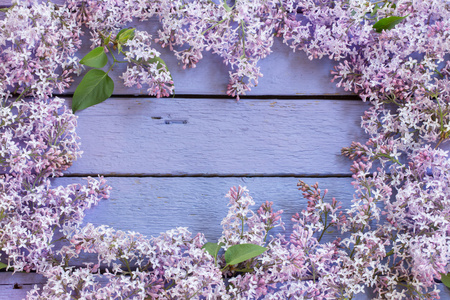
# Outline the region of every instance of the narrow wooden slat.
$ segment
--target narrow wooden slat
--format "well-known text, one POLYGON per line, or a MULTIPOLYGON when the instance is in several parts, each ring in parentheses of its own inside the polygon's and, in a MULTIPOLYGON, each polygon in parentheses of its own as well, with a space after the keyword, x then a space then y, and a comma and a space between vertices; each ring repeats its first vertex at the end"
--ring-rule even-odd
MULTIPOLYGON (((13 286, 8 286, 0 285, 0 300, 13 300, 26 299, 27 293, 27 292, 32 290, 34 288, 34 284, 30 285, 26 284, 22 285, 20 289, 14 289, 13 286)), ((37 286, 42 287, 42 284, 37 284, 37 286)), ((0 276, 0 281, 1 279, 1 274, 0 276)))
POLYGON ((359 127, 360 117, 368 105, 358 101, 311 100, 243 100, 239 101, 224 99, 155 99, 117 98, 76 113, 79 117, 77 131, 81 139, 83 157, 67 170, 67 174, 85 174, 198 175, 276 175, 295 174, 310 175, 349 174, 350 160, 340 155, 341 148, 350 145, 353 140, 364 141, 365 135, 359 127))
MULTIPOLYGON (((220 222, 227 213, 227 200, 223 196, 232 185, 244 185, 248 187, 251 195, 256 202, 255 209, 266 200, 273 201, 275 210, 284 209, 283 220, 289 224, 290 216, 294 213, 299 212, 306 207, 306 202, 302 197, 296 186, 297 178, 106 178, 113 189, 110 199, 104 201, 87 213, 86 221, 98 225, 106 224, 120 230, 140 232, 148 236, 157 236, 160 232, 180 226, 188 227, 192 233, 203 232, 210 241, 216 241, 221 231, 220 222)), ((32 289, 34 284, 41 285, 45 282, 45 278, 37 274, 16 273, 12 277, 10 273, 0 272, 0 300, 6 299, 11 300, 24 298, 27 291, 32 289), (13 289, 15 282, 22 289, 13 289)), ((322 189, 329 188, 328 200, 334 196, 340 201, 344 202, 345 207, 349 206, 353 191, 350 184, 351 178, 304 178, 307 183, 312 184, 317 181, 322 189)), ((54 185, 66 185, 72 183, 83 182, 82 178, 61 178, 54 180, 54 185)), ((442 290, 441 299, 450 299, 449 289, 440 284, 442 290)), ((366 290, 366 294, 357 295, 356 300, 373 299, 371 292, 366 290)), ((88 256, 84 255, 76 263, 80 265, 83 260, 95 261, 95 256, 88 256)), ((331 233, 324 241, 331 239, 331 233)), ((288 224, 286 234, 290 232, 288 224)))
MULTIPOLYGON (((12 1, 10 0, 0 0, 0 7, 8 7, 12 5, 12 1)), ((65 0, 51 0, 51 2, 61 5, 65 3, 65 0)), ((46 2, 46 0, 38 0, 38 2, 46 2)))
MULTIPOLYGON (((43 276, 31 273, 17 273, 13 275, 9 272, 0 272, 0 300, 12 300, 25 299, 27 291, 31 290, 35 285, 41 287, 45 283, 45 279, 43 276), (20 289, 14 289, 14 284, 19 282, 22 284, 19 284, 20 289)), ((440 299, 447 300, 445 299, 450 299, 450 290, 442 284, 439 284, 439 288, 441 291, 440 295, 440 299)), ((367 288, 365 294, 358 294, 352 299, 357 300, 362 300, 373 299, 375 295, 368 290, 367 288)))
MULTIPOLYGON (((273 201, 275 210, 283 210, 282 220, 287 224, 285 233, 289 235, 292 231, 291 216, 306 209, 307 203, 297 187, 298 179, 293 177, 253 178, 243 177, 213 178, 192 177, 182 178, 142 178, 136 177, 114 178, 106 178, 108 183, 112 188, 110 199, 103 201, 96 207, 88 211, 84 220, 95 225, 108 225, 118 230, 139 232, 147 237, 157 236, 162 232, 179 227, 188 227, 193 234, 200 232, 211 242, 216 241, 221 235, 222 228, 220 224, 222 220, 227 214, 228 199, 224 197, 231 187, 240 185, 248 188, 255 202, 255 212, 264 201, 273 201)), ((351 184, 351 178, 304 178, 305 183, 313 184, 317 181, 322 190, 328 189, 329 193, 326 197, 329 201, 333 197, 342 202, 344 207, 350 207, 354 191, 351 184)), ((54 180, 55 185, 66 185, 72 183, 83 183, 82 178, 59 178, 54 180)), ((328 240, 335 235, 331 234, 325 239, 328 240)), ((274 233, 282 231, 274 229, 274 233)))
POLYGON ((13 274, 12 272, 0 272, 0 300, 6 300, 25 299, 27 292, 33 289, 35 285, 42 286, 46 281, 45 277, 41 275, 33 273, 17 273, 13 274))

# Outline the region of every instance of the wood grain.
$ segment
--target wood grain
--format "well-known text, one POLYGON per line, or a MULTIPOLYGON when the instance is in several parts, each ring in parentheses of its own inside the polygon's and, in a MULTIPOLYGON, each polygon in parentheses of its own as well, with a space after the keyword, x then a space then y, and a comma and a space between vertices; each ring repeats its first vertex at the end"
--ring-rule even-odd
POLYGON ((46 280, 44 276, 33 273, 20 273, 4 272, 0 272, 0 300, 23 299, 26 297, 27 292, 33 289, 35 285, 39 286, 39 287, 45 284, 46 280))
MULTIPOLYGON (((227 214, 227 209, 228 200, 224 197, 231 187, 240 185, 248 188, 255 202, 255 210, 266 201, 274 201, 274 210, 284 210, 282 220, 288 224, 293 214, 298 213, 305 209, 307 204, 297 186, 299 178, 291 177, 266 177, 258 178, 240 177, 212 178, 196 177, 178 178, 174 177, 162 178, 129 177, 121 178, 107 177, 107 182, 112 188, 110 199, 103 201, 96 207, 88 211, 85 218, 85 223, 92 223, 96 225, 107 225, 123 231, 135 231, 147 236, 156 236, 163 232, 178 227, 188 227, 192 233, 202 232, 209 241, 215 241, 220 237, 222 229, 220 223, 227 214)), ((351 178, 302 178, 309 184, 313 184, 317 181, 322 189, 330 189, 327 198, 335 197, 339 201, 343 202, 345 207, 350 207, 353 196, 353 189, 351 185, 351 178)), ((59 178, 54 180, 55 185, 64 185, 84 182, 83 178, 59 178)), ((287 233, 291 232, 287 225, 287 233)))
POLYGON ((361 115, 368 106, 364 103, 356 101, 310 100, 243 100, 239 101, 224 99, 156 99, 116 98, 77 113, 79 117, 77 131, 81 139, 81 147, 84 152, 83 157, 68 170, 67 174, 116 174, 163 175, 241 175, 245 176, 264 175, 316 175, 349 174, 350 160, 340 155, 341 148, 350 145, 353 140, 363 141, 366 137, 359 125, 361 115))
MULTIPOLYGON (((222 232, 221 222, 228 212, 228 199, 224 197, 232 186, 246 186, 255 202, 254 208, 255 212, 263 202, 270 201, 274 202, 274 211, 283 210, 282 220, 286 223, 285 232, 280 228, 274 229, 271 234, 281 233, 288 236, 292 233, 292 227, 291 216, 306 209, 307 202, 297 188, 298 178, 292 177, 270 177, 254 178, 242 177, 212 178, 196 177, 178 178, 174 177, 162 178, 144 178, 134 177, 116 178, 106 178, 108 183, 112 188, 110 199, 103 201, 86 213, 84 224, 91 223, 97 226, 104 225, 112 227, 117 230, 138 232, 148 237, 156 237, 161 233, 179 227, 187 227, 192 234, 203 233, 208 241, 217 241, 222 232)), ((308 184, 318 183, 322 190, 330 190, 325 199, 331 201, 332 196, 342 203, 344 208, 350 207, 354 192, 351 183, 351 178, 302 178, 308 184)), ((71 264, 81 266, 83 261, 97 261, 97 255, 81 253, 79 259, 72 260, 71 264)), ((59 178, 54 180, 53 185, 65 185, 73 183, 84 183, 83 178, 59 178)), ((339 233, 335 232, 324 235, 322 242, 332 241, 339 233)))

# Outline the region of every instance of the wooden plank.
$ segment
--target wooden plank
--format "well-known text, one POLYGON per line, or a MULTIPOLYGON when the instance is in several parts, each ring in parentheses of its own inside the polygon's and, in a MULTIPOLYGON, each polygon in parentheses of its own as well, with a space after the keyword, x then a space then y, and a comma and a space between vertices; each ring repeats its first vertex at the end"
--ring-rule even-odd
MULTIPOLYGON (((8 7, 12 5, 12 1, 10 0, 0 0, 0 7, 8 7)), ((51 2, 61 5, 65 3, 65 0, 51 0, 51 2)), ((39 0, 37 1, 44 2, 45 2, 45 0, 39 0)))
MULTIPOLYGON (((9 272, 0 272, 0 300, 10 300, 25 299, 27 291, 31 290, 35 285, 41 287, 45 282, 45 278, 41 275, 36 274, 32 273, 20 273, 12 274, 9 272), (21 287, 15 289, 13 285, 17 283, 16 287, 21 287)), ((352 299, 357 300, 362 300, 373 299, 375 295, 367 288, 365 294, 358 294, 352 299)), ((447 300, 445 299, 450 299, 450 290, 442 284, 439 284, 439 288, 441 291, 440 295, 440 299, 447 300)))
MULTIPOLYGON (((282 220, 287 224, 286 229, 287 234, 292 233, 291 218, 295 213, 299 213, 307 207, 307 202, 297 188, 298 178, 292 177, 262 177, 258 178, 240 177, 211 178, 197 177, 178 178, 174 177, 160 178, 144 177, 127 177, 121 178, 111 177, 105 179, 112 188, 110 199, 104 201, 86 213, 85 223, 91 223, 95 225, 108 225, 118 230, 139 232, 147 237, 157 236, 162 232, 178 227, 188 227, 191 232, 195 234, 199 232, 204 233, 206 238, 211 242, 215 241, 221 236, 222 228, 220 224, 222 220, 228 213, 228 200, 224 197, 232 186, 246 186, 255 202, 255 212, 264 201, 274 201, 274 211, 283 210, 282 220)), ((305 183, 312 184, 318 182, 323 191, 326 187, 329 191, 326 199, 331 200, 332 196, 342 202, 344 207, 350 207, 354 191, 351 185, 352 178, 304 178, 305 183)), ((55 185, 66 185, 72 183, 83 183, 83 178, 59 178, 54 180, 55 185)), ((334 235, 328 235, 324 241, 331 239, 334 235)), ((274 229, 273 234, 282 231, 274 229)), ((95 259, 94 255, 88 259, 95 259)))
MULTIPOLYGON (((264 76, 259 81, 259 85, 246 95, 335 95, 339 94, 348 95, 353 94, 337 87, 331 82, 332 76, 330 72, 336 63, 326 58, 312 61, 308 59, 304 52, 294 52, 287 46, 283 44, 281 38, 276 38, 272 49, 273 53, 261 61, 259 65, 264 76)), ((182 94, 226 95, 229 67, 225 65, 220 57, 209 52, 204 52, 204 57, 197 65, 196 69, 184 69, 179 62, 168 48, 161 48, 159 44, 153 43, 154 48, 161 52, 161 56, 167 64, 174 80, 176 94, 182 94)), ((146 87, 139 89, 134 87, 130 88, 124 86, 122 81, 119 77, 126 69, 126 64, 118 64, 110 74, 115 83, 114 95, 147 95, 146 87)), ((157 18, 144 22, 137 21, 130 23, 128 27, 135 27, 140 30, 148 31, 153 37, 157 38, 157 32, 161 27, 157 18)), ((78 54, 80 58, 90 51, 90 36, 87 32, 83 38, 83 45, 78 54)), ((80 81, 89 68, 84 71, 80 77, 75 76, 73 85, 64 94, 72 94, 80 81)), ((0 6, 8 6, 10 1, 1 0, 0 6)), ((109 63, 104 69, 109 68, 109 63)))
POLYGON ((239 175, 245 176, 270 174, 275 175, 295 174, 312 175, 349 174, 350 160, 340 155, 341 148, 350 145, 353 140, 363 141, 366 137, 359 125, 361 116, 368 104, 356 101, 312 100, 242 100, 238 102, 227 99, 156 99, 116 98, 76 113, 79 117, 77 131, 81 139, 81 147, 85 154, 65 173, 70 174, 123 174, 158 175, 239 175))
MULTIPOLYGON (((248 187, 256 203, 255 208, 266 200, 275 202, 274 209, 284 209, 283 220, 288 224, 291 214, 302 211, 306 206, 306 202, 301 196, 301 192, 297 190, 296 183, 299 181, 295 178, 106 178, 113 189, 110 199, 102 202, 98 206, 87 212, 86 221, 97 225, 106 224, 120 230, 138 231, 148 236, 156 236, 161 232, 179 226, 188 226, 192 233, 203 232, 210 241, 216 240, 221 233, 220 222, 227 212, 227 200, 223 197, 230 187, 234 185, 244 185, 248 187)), ((2 272, 0 276, 0 300, 22 299, 34 284, 42 285, 45 281, 43 277, 35 274, 17 273, 13 278, 10 274, 2 272), (12 289, 16 282, 22 289, 12 289)), ((334 196, 348 206, 353 192, 350 184, 351 178, 304 178, 307 183, 312 184, 317 181, 323 189, 329 188, 329 199, 334 196)), ((59 178, 53 181, 55 185, 66 185, 71 183, 82 182, 82 178, 59 178)), ((373 294, 367 289, 365 294, 356 295, 355 300, 373 299, 373 294)), ((441 284, 441 299, 450 299, 450 291, 441 284)), ((83 256, 82 260, 95 260, 95 256, 83 256)))
POLYGON ((42 286, 46 281, 45 277, 41 275, 33 273, 17 273, 13 274, 12 272, 0 272, 0 300, 4 300, 25 299, 27 292, 33 289, 35 285, 42 286))

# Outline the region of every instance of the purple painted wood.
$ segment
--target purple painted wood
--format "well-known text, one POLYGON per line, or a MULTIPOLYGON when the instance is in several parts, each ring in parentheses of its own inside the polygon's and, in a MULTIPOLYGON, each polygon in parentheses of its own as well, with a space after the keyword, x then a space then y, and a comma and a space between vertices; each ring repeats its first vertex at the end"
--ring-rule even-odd
POLYGON ((281 175, 290 174, 313 175, 349 174, 350 160, 340 155, 341 148, 349 146, 352 140, 362 140, 366 138, 359 126, 360 116, 368 106, 358 101, 312 100, 243 100, 239 101, 224 99, 112 99, 78 113, 79 117, 77 131, 81 139, 81 147, 84 152, 83 157, 68 170, 66 174, 89 174, 200 175, 281 175))
MULTIPOLYGON (((100 202, 98 206, 86 212, 85 223, 92 223, 96 225, 108 225, 118 230, 139 232, 147 236, 157 236, 162 232, 178 227, 187 227, 195 234, 201 231, 210 242, 216 241, 221 235, 222 228, 220 223, 227 214, 228 199, 224 197, 232 186, 246 186, 255 202, 254 211, 258 209, 260 205, 266 201, 274 201, 274 210, 283 210, 282 220, 287 224, 285 233, 289 235, 292 231, 292 224, 290 220, 293 214, 299 213, 306 208, 307 202, 297 188, 298 178, 292 177, 266 177, 256 178, 238 177, 214 178, 194 177, 178 178, 174 177, 162 178, 116 178, 106 178, 108 183, 112 188, 110 199, 100 202)), ((342 202, 345 208, 350 207, 354 192, 350 178, 302 178, 306 183, 311 184, 318 182, 322 190, 330 190, 325 199, 331 200, 332 196, 342 202)), ((83 183, 81 178, 60 178, 53 181, 55 185, 66 185, 72 183, 83 183)), ((329 241, 336 233, 325 236, 324 241, 329 241)), ((274 233, 282 231, 274 229, 274 233)), ((80 259, 76 264, 81 264, 80 259)))
MULTIPOLYGON (((329 199, 333 196, 344 203, 344 207, 350 207, 353 193, 350 178, 338 178, 337 174, 349 174, 349 161, 339 155, 341 147, 348 146, 352 140, 364 141, 366 137, 359 127, 359 119, 368 104, 356 101, 308 100, 242 100, 238 102, 231 99, 168 99, 134 98, 114 98, 79 113, 78 133, 82 138, 83 156, 66 174, 89 174, 130 175, 122 178, 112 177, 107 178, 113 189, 110 198, 88 212, 85 221, 99 225, 106 224, 120 230, 134 230, 151 237, 178 226, 188 227, 193 232, 203 232, 210 241, 216 240, 221 234, 220 222, 227 212, 227 201, 224 196, 230 187, 236 185, 247 186, 258 205, 267 200, 275 202, 275 209, 284 209, 284 220, 289 224, 290 216, 306 207, 306 202, 297 189, 298 176, 323 175, 331 178, 303 178, 309 185, 318 181, 322 189, 329 188, 329 199), (189 177, 193 175, 218 175, 235 177, 189 177), (169 177, 135 177, 140 175, 164 175, 169 177), (261 177, 248 178, 240 175, 257 175, 261 177), (275 177, 289 174, 294 176, 286 177, 275 177), (171 175, 184 175, 188 177, 175 177, 171 175)), ((259 63, 264 74, 258 87, 254 88, 248 95, 351 95, 330 83, 333 63, 326 59, 311 61, 302 53, 294 53, 277 38, 271 55, 259 63)), ((161 53, 174 77, 176 94, 224 95, 228 81, 228 69, 217 56, 207 53, 196 69, 184 70, 169 50, 155 46, 161 53)), ((41 275, 0 272, 0 299, 22 299, 34 284, 42 285, 45 281, 41 275), (13 289, 16 282, 22 289, 13 289)), ((125 88, 118 78, 125 66, 118 66, 112 74, 116 84, 115 95, 145 95, 145 89, 125 88)), ((134 23, 129 25, 155 34, 159 26, 155 19, 144 23, 134 23)), ((54 185, 65 185, 83 181, 80 177, 54 179, 54 185)), ((90 49, 86 42, 78 55, 82 58, 90 49)), ((441 285, 444 291, 440 299, 450 299, 450 291, 441 285)), ((93 256, 82 256, 75 264, 80 265, 83 260, 96 260, 93 256)), ((372 294, 358 295, 355 299, 371 299, 372 294)), ((82 77, 65 93, 70 95, 82 77)), ((10 1, 0 0, 0 7, 9 5, 10 1)), ((325 241, 332 239, 332 234, 325 237, 325 241)))
POLYGON ((27 292, 33 289, 35 285, 42 286, 46 281, 44 276, 32 273, 20 273, 4 272, 0 272, 0 300, 23 299, 26 297, 27 292))

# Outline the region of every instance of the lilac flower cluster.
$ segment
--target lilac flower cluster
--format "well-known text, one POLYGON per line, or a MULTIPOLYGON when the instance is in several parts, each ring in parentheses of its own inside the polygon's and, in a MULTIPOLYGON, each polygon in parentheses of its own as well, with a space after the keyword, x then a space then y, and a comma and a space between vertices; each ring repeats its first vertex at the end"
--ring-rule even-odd
POLYGON ((257 65, 258 61, 270 54, 274 39, 274 32, 282 13, 278 8, 280 1, 262 0, 250 1, 236 0, 231 8, 225 0, 218 4, 208 0, 194 1, 177 0, 167 2, 161 6, 160 18, 163 28, 159 32, 158 40, 163 47, 168 46, 182 63, 184 67, 194 67, 203 57, 202 51, 209 51, 220 56, 226 65, 230 65, 231 69, 229 73, 230 79, 227 90, 227 95, 239 97, 258 84, 258 78, 262 76, 260 69, 257 65))
POLYGON ((139 90, 144 85, 148 85, 148 95, 155 95, 158 97, 166 97, 173 93, 174 87, 172 77, 166 68, 164 63, 154 59, 159 57, 161 54, 147 45, 151 45, 151 36, 147 33, 143 31, 137 31, 133 39, 128 41, 126 44, 129 48, 126 54, 125 60, 133 64, 128 64, 127 69, 121 77, 124 81, 125 86, 130 87, 136 85, 139 90))
POLYGON ((121 299, 125 298, 136 299, 154 298, 171 299, 208 297, 225 294, 225 288, 220 271, 214 265, 214 259, 200 248, 206 242, 202 234, 192 237, 186 228, 178 228, 167 232, 156 238, 149 239, 137 233, 117 231, 106 226, 94 227, 91 223, 71 233, 67 232, 71 237, 70 242, 73 247, 68 247, 61 249, 60 254, 65 257, 77 257, 80 252, 93 253, 98 254, 98 263, 89 265, 84 268, 57 266, 46 272, 48 281, 41 291, 37 288, 28 294, 28 299, 63 299, 69 295, 73 295, 85 299, 121 299), (100 273, 100 267, 106 267, 105 272, 100 273))
MULTIPOLYGON (((267 251, 259 257, 230 267, 226 266, 223 255, 219 256, 217 266, 212 256, 201 248, 207 242, 200 233, 193 238, 186 228, 178 228, 162 234, 158 237, 149 239, 137 233, 116 231, 106 226, 95 227, 90 224, 72 231, 66 226, 65 234, 70 240, 71 245, 60 250, 58 254, 67 259, 77 258, 81 253, 95 253, 98 257, 98 261, 83 268, 66 267, 58 265, 45 272, 48 282, 41 288, 36 288, 28 294, 29 299, 63 298, 68 295, 74 295, 88 299, 129 297, 135 299, 142 299, 149 297, 169 299, 188 298, 227 299, 249 299, 253 298, 286 299, 290 297, 326 299, 344 294, 344 281, 339 279, 343 269, 339 267, 339 242, 320 244, 314 234, 320 230, 309 228, 306 224, 311 210, 305 210, 302 215, 294 217, 295 225, 289 241, 283 235, 267 238, 269 229, 283 225, 280 218, 282 211, 273 212, 271 202, 264 203, 256 213, 249 207, 254 203, 245 188, 240 187, 231 189, 227 195, 230 205, 228 216, 224 219, 222 240, 224 250, 230 246, 248 242, 267 247, 267 251), (228 282, 225 286, 224 276, 228 282)), ((329 213, 330 220, 335 217, 333 212, 329 213)))
MULTIPOLYGON (((75 14, 75 19, 79 27, 86 26, 90 31, 92 44, 91 48, 109 45, 105 40, 112 40, 118 33, 121 29, 125 28, 127 24, 136 19, 144 21, 154 17, 162 4, 155 1, 120 1, 112 0, 90 1, 69 0, 65 3, 75 14)), ((152 37, 147 32, 136 30, 134 38, 129 40, 126 45, 128 48, 125 54, 124 60, 128 62, 126 71, 120 76, 124 81, 126 87, 136 86, 140 90, 143 85, 148 87, 147 90, 148 94, 159 97, 166 97, 174 92, 173 80, 169 72, 160 58, 160 53, 151 47, 152 37)))
MULTIPOLYGON (((203 1, 79 1, 69 0, 65 6, 22 2, 8 10, 0 23, 0 118, 0 198, 0 247, 9 266, 16 271, 37 271, 48 278, 47 284, 28 293, 30 299, 64 299, 72 297, 89 299, 124 298, 289 299, 349 299, 370 286, 380 299, 439 299, 439 291, 434 281, 450 271, 450 163, 447 152, 439 148, 450 138, 450 61, 450 4, 443 0, 415 1, 318 0, 248 1, 223 2, 203 1), (133 19, 146 20, 158 15, 163 26, 157 39, 164 46, 169 46, 185 66, 194 67, 206 50, 220 55, 231 68, 228 94, 239 97, 257 83, 260 73, 257 62, 269 54, 275 34, 295 50, 305 51, 311 59, 326 57, 339 61, 333 73, 338 86, 353 91, 372 104, 363 116, 361 125, 370 138, 365 144, 355 142, 341 152, 354 161, 351 167, 355 192, 352 206, 344 210, 335 199, 326 200, 327 191, 301 181, 298 186, 307 202, 306 209, 292 217, 293 229, 290 236, 267 234, 275 227, 284 228, 280 211, 274 213, 271 202, 266 202, 255 212, 250 208, 254 203, 245 188, 232 188, 227 195, 230 208, 222 223, 223 231, 218 244, 224 251, 235 245, 250 243, 268 248, 263 254, 229 266, 222 251, 216 259, 201 248, 207 242, 201 234, 194 236, 184 228, 169 231, 158 237, 149 239, 137 233, 116 231, 105 226, 81 225, 85 210, 108 197, 109 188, 103 179, 88 179, 87 185, 51 186, 49 178, 61 175, 80 154, 76 133, 76 117, 65 108, 63 100, 52 96, 56 89, 60 92, 70 84, 72 73, 80 71, 74 53, 80 46, 80 26, 85 25, 91 32, 93 47, 100 46, 133 19), (373 24, 389 17, 406 17, 388 30, 374 31, 373 24), (98 261, 82 267, 72 267, 70 262, 86 253, 97 255, 98 261), (331 229, 342 233, 326 243, 321 239, 331 229), (58 233, 64 241, 61 248, 54 250, 53 243, 58 233)), ((148 85, 150 94, 165 96, 171 92, 170 76, 158 60, 159 53, 150 47, 152 39, 146 32, 136 31, 136 37, 126 43, 130 50, 124 58, 131 64, 122 76, 126 85, 148 85)))
POLYGON ((74 226, 82 222, 85 210, 96 204, 101 198, 107 198, 108 190, 103 179, 97 180, 89 178, 86 185, 75 184, 64 187, 51 187, 50 178, 60 176, 81 153, 76 132, 76 118, 66 107, 63 99, 51 96, 56 89, 59 93, 72 82, 70 75, 77 70, 77 60, 73 57, 80 44, 78 39, 80 31, 68 10, 49 3, 39 4, 32 2, 14 6, 7 11, 5 18, 0 21, 0 66, 2 70, 0 84, 0 182, 0 247, 3 253, 2 257, 14 271, 35 271, 42 272, 52 267, 56 255, 53 243, 65 226, 74 226))
POLYGON ((51 3, 39 4, 33 1, 24 1, 7 10, 5 17, 0 20, 0 45, 1 49, 0 58, 0 97, 8 99, 12 92, 46 99, 52 95, 55 90, 61 92, 68 87, 72 81, 71 75, 79 70, 78 60, 74 55, 81 45, 80 37, 81 29, 76 23, 71 12, 66 8, 57 6, 51 3))

